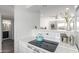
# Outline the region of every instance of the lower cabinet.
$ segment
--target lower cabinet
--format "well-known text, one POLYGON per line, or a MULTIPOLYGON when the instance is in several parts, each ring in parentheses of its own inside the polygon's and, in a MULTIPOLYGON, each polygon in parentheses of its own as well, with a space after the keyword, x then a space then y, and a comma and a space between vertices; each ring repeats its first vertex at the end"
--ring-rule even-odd
POLYGON ((19 44, 19 52, 22 53, 34 53, 34 51, 32 49, 28 48, 29 47, 25 44, 21 42, 19 44))

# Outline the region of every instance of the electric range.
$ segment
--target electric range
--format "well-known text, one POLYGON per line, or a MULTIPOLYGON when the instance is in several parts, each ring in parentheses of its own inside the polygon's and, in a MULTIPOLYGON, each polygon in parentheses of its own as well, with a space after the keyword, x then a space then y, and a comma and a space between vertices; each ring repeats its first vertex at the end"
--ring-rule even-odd
POLYGON ((39 42, 35 40, 28 42, 29 43, 40 48, 47 50, 51 52, 55 52, 56 49, 59 43, 57 42, 46 40, 42 41, 44 42, 39 42))

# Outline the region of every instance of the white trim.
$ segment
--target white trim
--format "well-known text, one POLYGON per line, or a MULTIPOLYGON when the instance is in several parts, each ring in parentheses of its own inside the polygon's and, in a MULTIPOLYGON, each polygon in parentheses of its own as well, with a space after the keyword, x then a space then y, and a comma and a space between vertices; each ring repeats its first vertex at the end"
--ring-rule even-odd
POLYGON ((2 31, 1 20, 1 13, 0 15, 0 52, 2 52, 2 31))

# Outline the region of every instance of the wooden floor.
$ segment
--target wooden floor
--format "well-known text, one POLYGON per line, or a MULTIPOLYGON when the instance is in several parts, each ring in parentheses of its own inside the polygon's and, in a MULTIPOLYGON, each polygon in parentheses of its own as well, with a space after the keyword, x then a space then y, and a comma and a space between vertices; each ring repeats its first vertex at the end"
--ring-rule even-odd
POLYGON ((2 43, 2 53, 14 53, 14 40, 10 39, 6 39, 8 40, 3 40, 2 43))

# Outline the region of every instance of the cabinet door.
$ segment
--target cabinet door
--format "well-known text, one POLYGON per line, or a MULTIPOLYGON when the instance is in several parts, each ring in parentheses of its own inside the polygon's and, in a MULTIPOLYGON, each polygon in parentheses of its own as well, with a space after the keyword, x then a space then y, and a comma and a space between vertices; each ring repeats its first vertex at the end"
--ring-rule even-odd
POLYGON ((32 49, 28 48, 26 44, 22 43, 19 43, 19 52, 22 53, 33 53, 34 51, 32 49))

